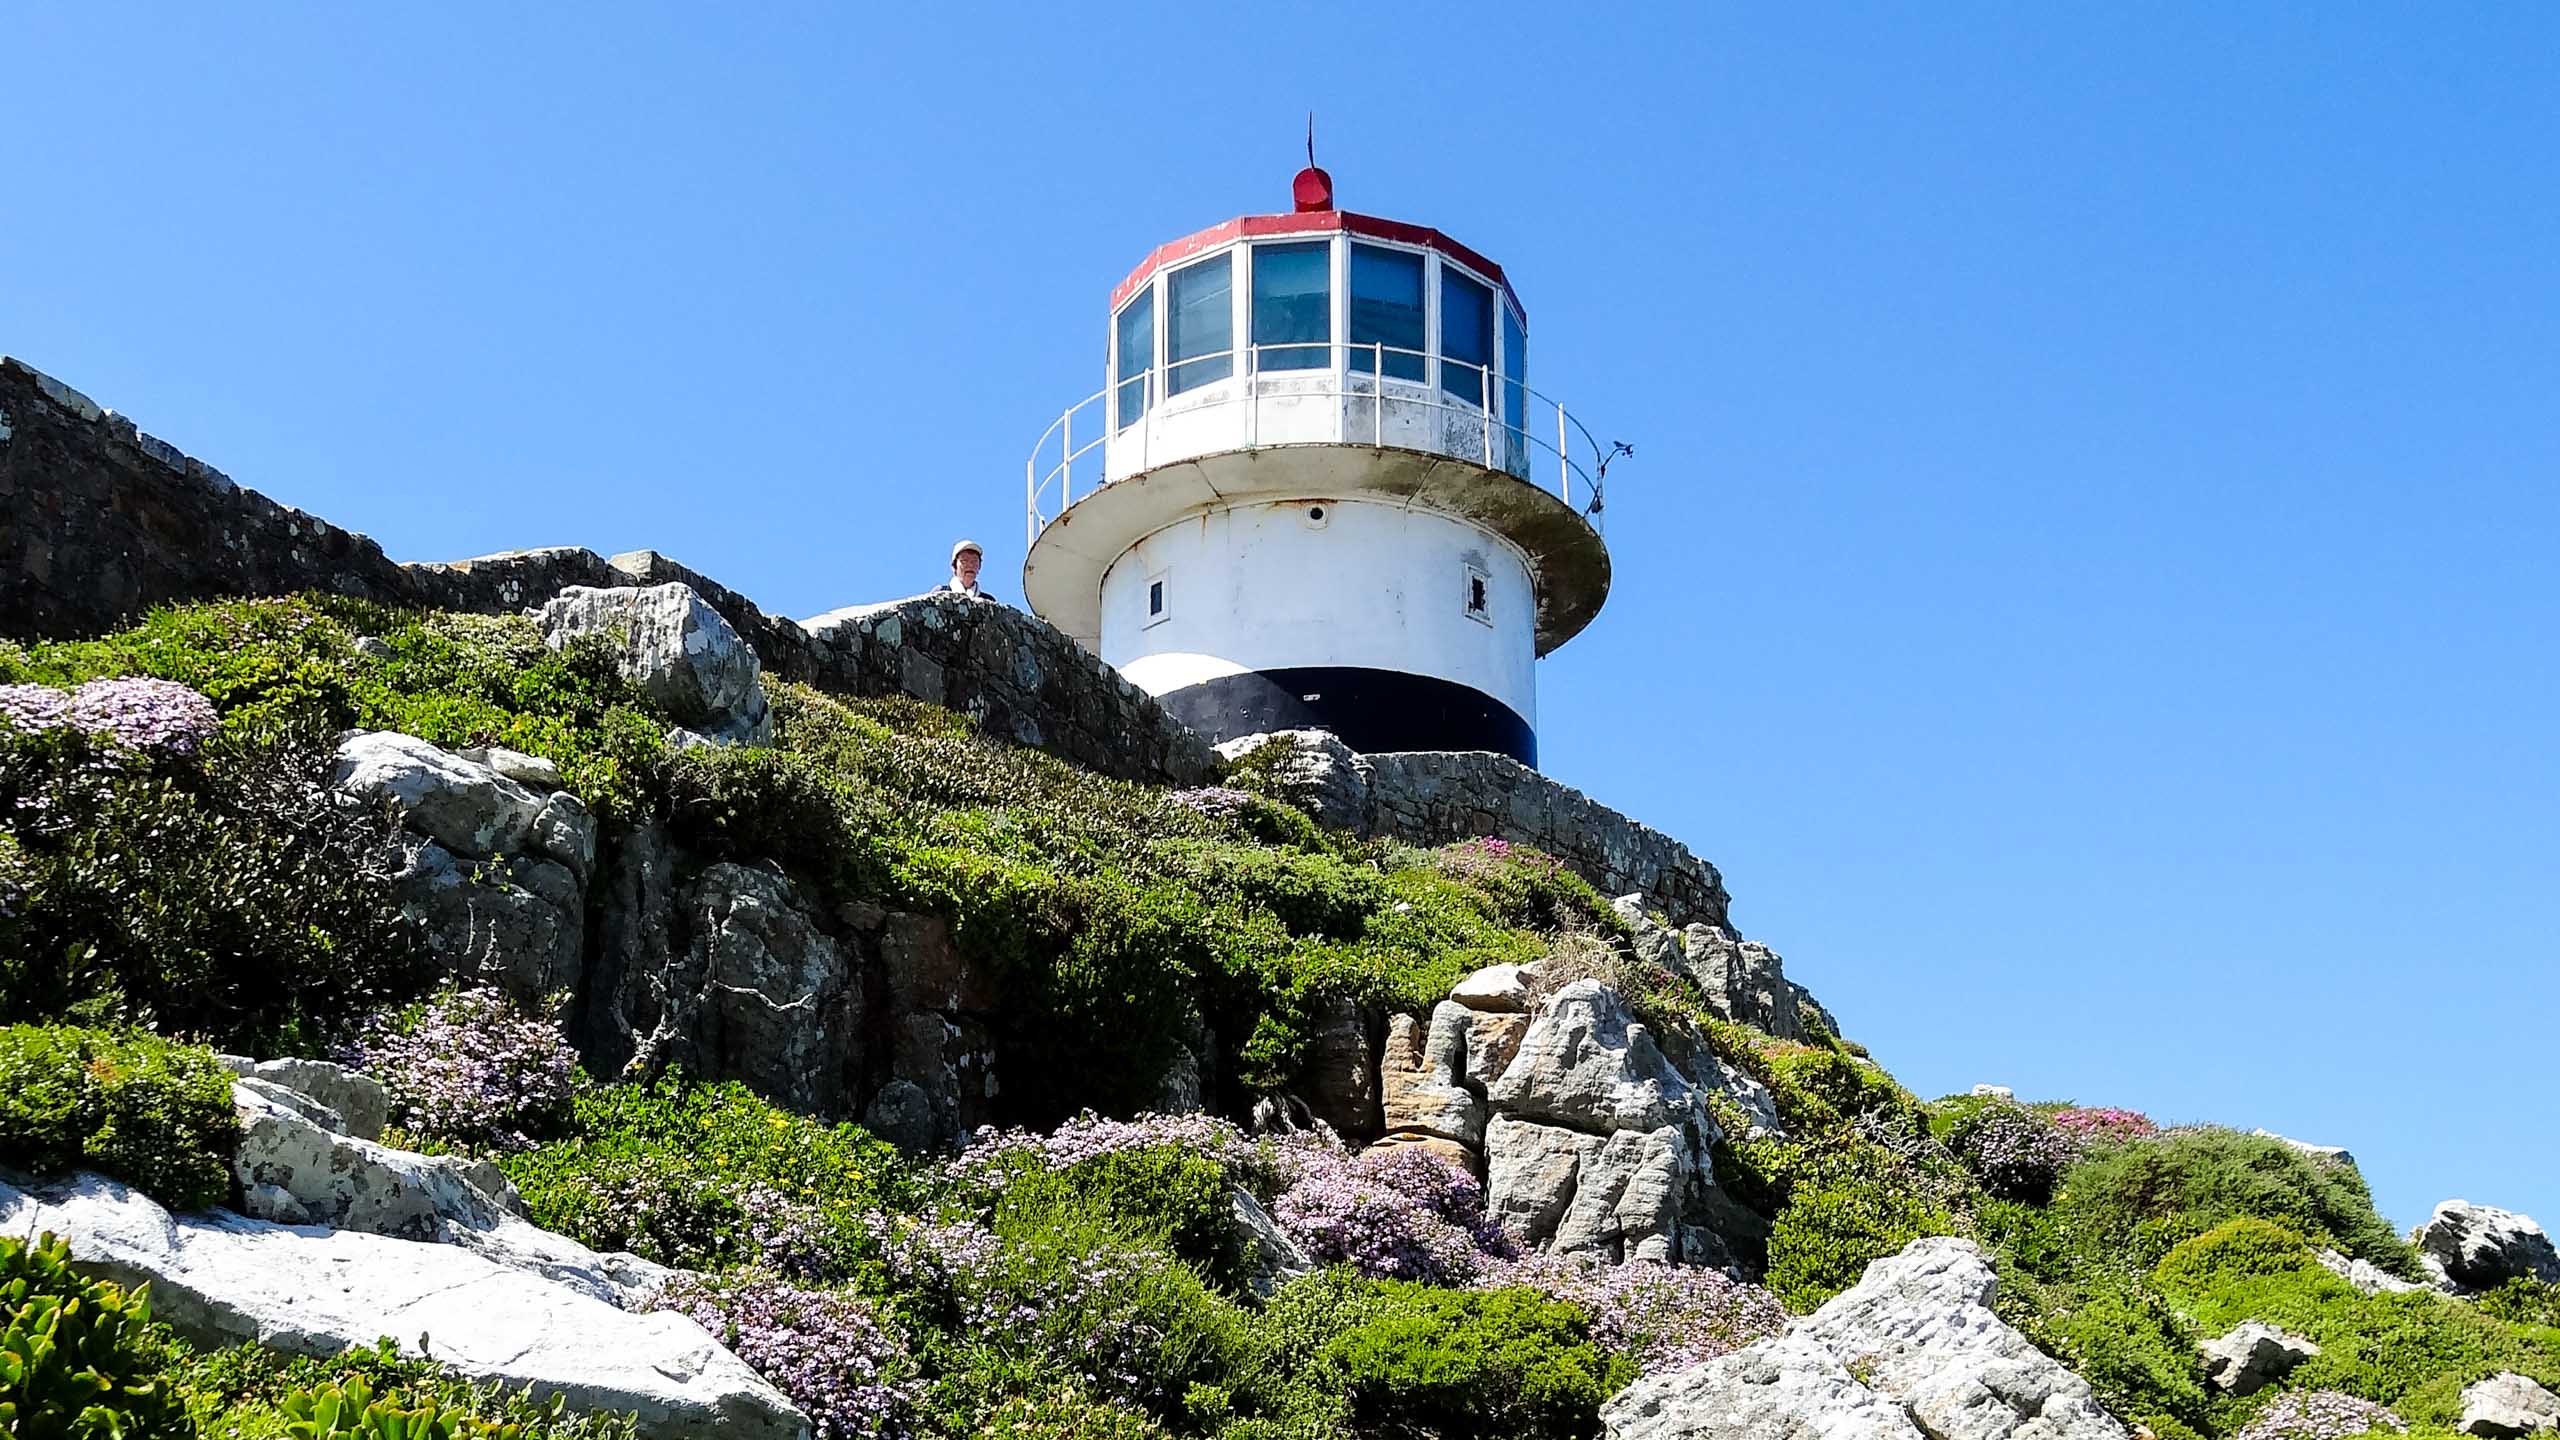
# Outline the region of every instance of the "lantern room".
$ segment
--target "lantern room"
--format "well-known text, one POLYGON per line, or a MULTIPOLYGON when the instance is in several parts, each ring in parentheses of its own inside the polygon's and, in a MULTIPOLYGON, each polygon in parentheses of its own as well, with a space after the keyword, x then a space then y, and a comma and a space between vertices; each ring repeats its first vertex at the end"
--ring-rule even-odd
POLYGON ((1023 590, 1034 611, 1077 638, 1212 740, 1279 728, 1327 728, 1360 751, 1488 749, 1535 764, 1534 662, 1590 622, 1608 591, 1608 556, 1598 528, 1607 455, 1563 406, 1528 385, 1526 312, 1500 265, 1433 228, 1336 209, 1328 176, 1312 167, 1298 176, 1292 213, 1240 217, 1156 247, 1110 294, 1104 387, 1051 424, 1026 468, 1030 538, 1023 590))

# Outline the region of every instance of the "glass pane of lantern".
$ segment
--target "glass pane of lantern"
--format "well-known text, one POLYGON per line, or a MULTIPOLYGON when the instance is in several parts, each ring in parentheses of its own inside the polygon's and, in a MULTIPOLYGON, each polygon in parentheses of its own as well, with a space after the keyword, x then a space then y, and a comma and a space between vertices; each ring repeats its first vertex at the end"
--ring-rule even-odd
POLYGON ((1486 377, 1492 361, 1492 293, 1488 287, 1446 266, 1442 269, 1441 316, 1442 387, 1449 395, 1480 404, 1486 397, 1486 377))
POLYGON ((1257 348, 1256 368, 1266 370, 1325 368, 1330 361, 1330 242, 1257 245, 1253 252, 1253 341, 1257 348))
POLYGON ((1167 342, 1168 358, 1167 391, 1170 396, 1228 377, 1233 370, 1233 339, 1231 257, 1225 254, 1172 273, 1168 282, 1167 342))
POLYGON ((1506 304, 1502 309, 1502 326, 1504 341, 1503 419, 1506 430, 1506 469, 1525 478, 1528 471, 1528 448, 1524 427, 1526 415, 1525 368, 1525 330, 1515 313, 1506 304))
POLYGON ((1117 318, 1116 427, 1126 427, 1142 417, 1148 398, 1148 373, 1152 367, 1154 343, 1153 292, 1151 285, 1125 306, 1117 318))
POLYGON ((1350 368, 1365 373, 1375 368, 1376 352, 1356 349, 1367 344, 1386 346, 1384 365, 1388 376, 1418 382, 1426 378, 1423 258, 1419 253, 1354 243, 1350 256, 1350 368))

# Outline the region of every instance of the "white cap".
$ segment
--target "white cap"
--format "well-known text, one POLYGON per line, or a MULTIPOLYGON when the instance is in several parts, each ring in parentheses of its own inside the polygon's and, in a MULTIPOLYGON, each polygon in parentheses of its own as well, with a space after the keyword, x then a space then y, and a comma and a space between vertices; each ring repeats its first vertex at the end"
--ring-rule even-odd
POLYGON ((976 541, 964 538, 956 543, 952 549, 950 559, 955 564, 960 554, 966 551, 978 552, 983 558, 984 550, 976 541))

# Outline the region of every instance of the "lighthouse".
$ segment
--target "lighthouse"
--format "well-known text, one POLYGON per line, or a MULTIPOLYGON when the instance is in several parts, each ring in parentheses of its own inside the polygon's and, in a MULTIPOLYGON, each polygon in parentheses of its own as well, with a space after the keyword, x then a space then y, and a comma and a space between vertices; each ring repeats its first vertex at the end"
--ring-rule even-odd
POLYGON ((1609 592, 1610 560, 1599 526, 1607 455, 1565 405, 1528 385, 1526 311, 1501 265, 1436 229, 1338 209, 1330 176, 1311 165, 1294 179, 1292 211, 1236 218, 1158 246, 1110 294, 1105 384, 1050 425, 1025 466, 1030 525, 1023 594, 1034 612, 1074 637, 1212 741, 1283 728, 1324 728, 1358 751, 1487 750, 1536 765, 1535 662, 1589 625, 1609 592))

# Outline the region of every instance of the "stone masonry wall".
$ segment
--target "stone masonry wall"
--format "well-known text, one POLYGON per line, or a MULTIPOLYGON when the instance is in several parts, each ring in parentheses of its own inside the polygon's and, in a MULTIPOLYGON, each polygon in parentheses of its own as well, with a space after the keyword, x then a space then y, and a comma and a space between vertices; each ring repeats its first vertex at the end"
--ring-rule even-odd
POLYGON ((606 557, 576 546, 526 550, 449 563, 397 564, 373 541, 249 491, 24 363, 0 356, 0 635, 27 638, 102 634, 164 603, 317 591, 436 609, 505 614, 539 605, 565 587, 687 583, 748 639, 769 671, 837 693, 861 696, 905 694, 976 717, 989 735, 1042 748, 1117 778, 1197 785, 1216 771, 1210 745, 1053 626, 1005 605, 931 595, 827 615, 813 630, 763 612, 742 594, 651 550, 606 557))
POLYGON ((1676 926, 1700 923, 1727 928, 1728 897, 1718 872, 1676 840, 1506 756, 1485 752, 1389 752, 1362 756, 1369 775, 1368 818, 1372 833, 1427 846, 1486 835, 1529 845, 1556 856, 1609 897, 1640 892, 1669 915, 1676 926))

